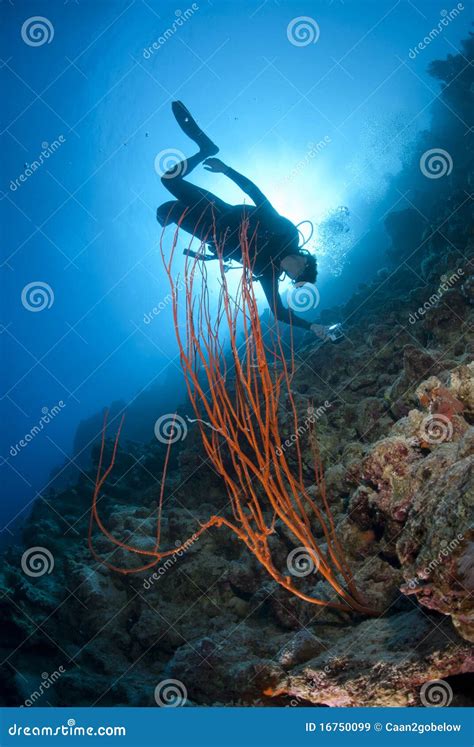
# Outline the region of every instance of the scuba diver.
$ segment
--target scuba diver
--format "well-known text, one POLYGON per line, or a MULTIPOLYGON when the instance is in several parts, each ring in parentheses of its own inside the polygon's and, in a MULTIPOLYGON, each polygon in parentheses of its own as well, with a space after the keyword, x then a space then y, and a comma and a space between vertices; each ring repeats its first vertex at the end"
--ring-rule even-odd
POLYGON ((175 223, 206 245, 211 254, 196 253, 189 250, 184 253, 203 259, 218 259, 219 249, 225 260, 242 260, 242 253, 240 245, 242 226, 246 225, 250 259, 253 274, 261 285, 271 310, 278 320, 311 331, 322 340, 328 339, 325 326, 305 321, 283 305, 278 288, 279 276, 285 272, 296 285, 307 283, 315 284, 317 274, 316 258, 306 250, 299 247, 299 232, 295 225, 278 213, 258 187, 250 180, 215 157, 220 150, 200 128, 186 107, 178 100, 171 104, 174 115, 183 132, 198 145, 199 150, 196 154, 176 164, 162 175, 161 181, 175 199, 164 203, 157 210, 157 220, 163 227, 175 223), (230 205, 210 192, 187 181, 183 176, 189 174, 202 162, 206 170, 226 175, 251 198, 254 204, 230 205))

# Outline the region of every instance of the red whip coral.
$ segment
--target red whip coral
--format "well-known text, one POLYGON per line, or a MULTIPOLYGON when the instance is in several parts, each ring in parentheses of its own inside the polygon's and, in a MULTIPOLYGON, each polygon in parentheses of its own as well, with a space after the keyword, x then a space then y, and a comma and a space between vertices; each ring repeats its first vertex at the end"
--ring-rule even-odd
MULTIPOLYGON (((179 228, 175 233, 168 259, 161 244, 161 253, 171 289, 173 318, 180 359, 190 401, 193 408, 206 454, 226 486, 230 509, 226 515, 215 515, 200 526, 195 536, 212 527, 225 527, 238 537, 277 583, 302 600, 339 610, 372 614, 358 592, 337 536, 328 500, 321 462, 316 449, 314 463, 319 498, 312 498, 304 484, 302 455, 299 440, 295 440, 293 453, 296 469, 290 467, 285 451, 279 448, 284 440, 280 432, 278 409, 283 397, 289 404, 295 433, 299 433, 298 416, 291 387, 294 364, 293 345, 289 362, 285 357, 277 323, 264 339, 254 290, 247 229, 244 224, 240 237, 243 265, 237 291, 232 296, 226 278, 222 248, 217 249, 220 271, 220 295, 216 310, 212 314, 205 265, 198 256, 186 257, 180 292, 173 271, 179 228), (321 599, 301 588, 301 573, 294 573, 289 561, 284 571, 278 567, 270 540, 279 523, 285 526, 285 536, 293 542, 291 557, 304 550, 306 562, 311 564, 339 595, 338 602, 321 599), (180 296, 182 291, 185 311, 185 331, 179 322, 180 296), (324 535, 324 540, 317 539, 313 527, 324 535), (244 341, 239 346, 237 339, 242 328, 244 341), (232 370, 232 387, 227 383, 232 370)), ((107 530, 98 512, 99 494, 113 466, 117 449, 119 428, 110 464, 103 471, 104 435, 92 507, 89 540, 94 556, 101 560, 93 548, 92 533, 95 523, 112 544, 143 557, 145 562, 137 569, 122 569, 102 560, 112 569, 126 574, 147 569, 180 549, 160 550, 160 538, 164 477, 159 500, 156 535, 154 549, 145 550, 118 540, 107 530)), ((164 469, 165 474, 170 451, 168 447, 164 469)))

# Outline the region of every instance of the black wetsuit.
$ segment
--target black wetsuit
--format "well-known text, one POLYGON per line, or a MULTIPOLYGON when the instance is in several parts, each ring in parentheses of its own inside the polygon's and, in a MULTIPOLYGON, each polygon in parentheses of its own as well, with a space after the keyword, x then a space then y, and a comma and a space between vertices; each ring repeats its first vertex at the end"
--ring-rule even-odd
POLYGON ((216 242, 221 248, 225 259, 241 260, 240 235, 244 221, 248 221, 247 237, 249 242, 249 257, 254 273, 261 285, 271 310, 278 320, 309 330, 311 324, 296 315, 283 305, 278 289, 278 279, 281 272, 280 261, 286 256, 298 253, 298 231, 292 223, 278 213, 258 187, 251 180, 228 167, 224 173, 241 188, 253 201, 256 205, 231 205, 223 201, 212 193, 188 182, 180 176, 163 180, 164 185, 177 199, 158 208, 158 220, 163 224, 172 216, 174 221, 186 211, 180 224, 182 228, 205 242, 214 252, 216 242))

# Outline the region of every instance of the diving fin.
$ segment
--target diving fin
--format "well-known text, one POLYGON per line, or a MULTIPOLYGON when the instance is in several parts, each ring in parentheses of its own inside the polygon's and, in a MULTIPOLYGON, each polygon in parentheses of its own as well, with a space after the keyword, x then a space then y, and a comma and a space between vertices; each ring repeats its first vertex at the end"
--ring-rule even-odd
POLYGON ((220 150, 201 129, 193 118, 188 110, 181 101, 174 101, 172 104, 172 110, 177 122, 185 134, 193 140, 199 147, 199 149, 210 156, 216 155, 220 150))

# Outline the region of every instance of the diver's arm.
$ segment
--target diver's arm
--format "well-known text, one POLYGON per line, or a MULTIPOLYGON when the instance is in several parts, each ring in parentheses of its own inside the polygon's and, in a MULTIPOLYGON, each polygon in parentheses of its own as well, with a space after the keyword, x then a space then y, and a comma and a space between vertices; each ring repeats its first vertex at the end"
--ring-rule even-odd
POLYGON ((259 278, 263 290, 271 310, 278 321, 281 321, 294 326, 310 330, 313 323, 306 321, 298 316, 288 308, 284 307, 278 289, 278 280, 274 275, 272 271, 259 278))
POLYGON ((264 207, 268 209, 275 210, 267 198, 255 184, 249 179, 225 164, 220 159, 214 158, 208 158, 204 163, 204 168, 215 173, 222 173, 229 178, 243 191, 250 197, 257 207, 264 207))
POLYGON ((267 198, 255 184, 249 179, 230 167, 227 167, 224 173, 230 179, 244 192, 250 197, 257 207, 263 207, 273 209, 273 207, 267 198))

